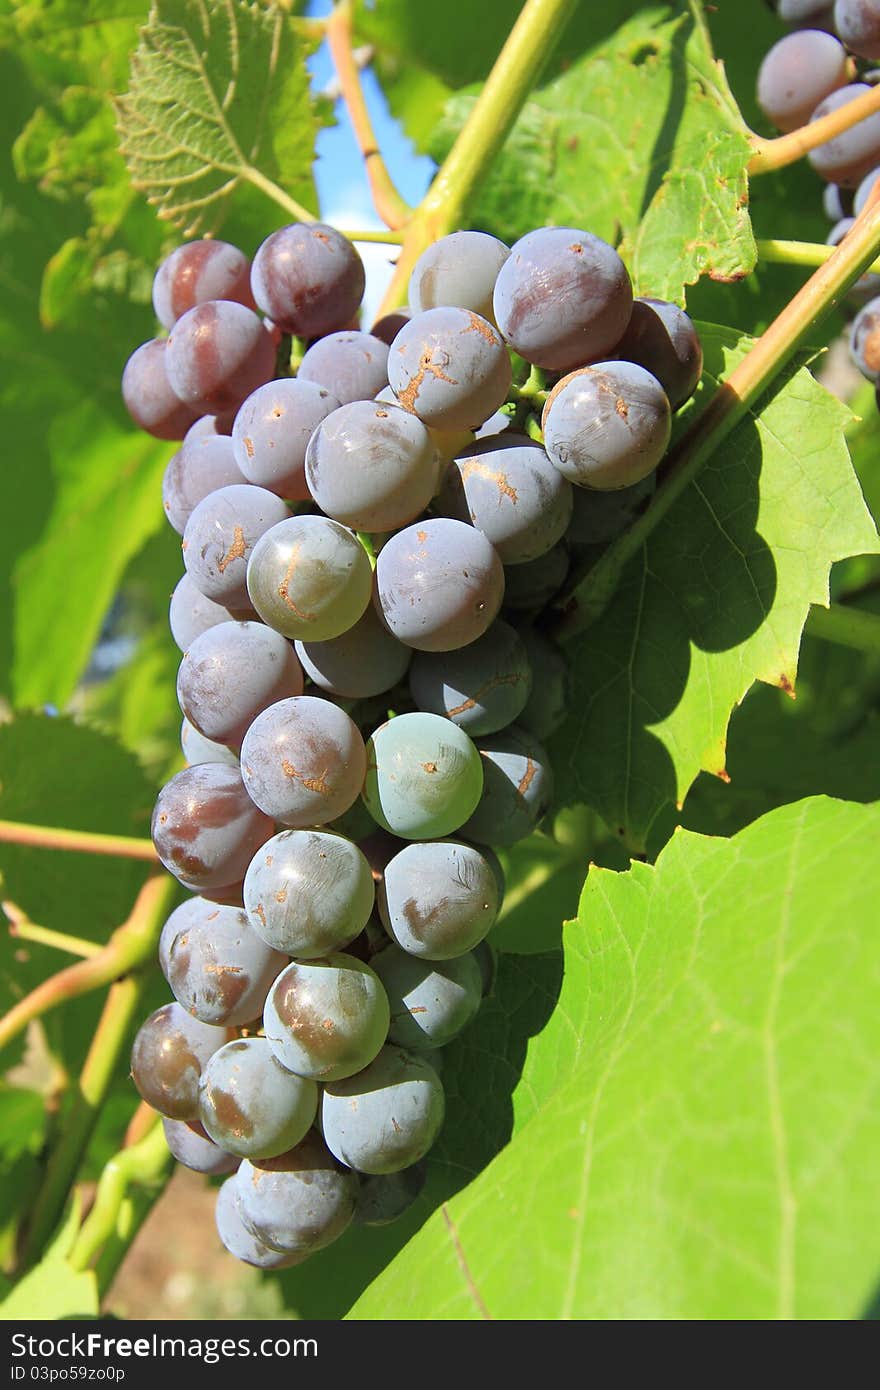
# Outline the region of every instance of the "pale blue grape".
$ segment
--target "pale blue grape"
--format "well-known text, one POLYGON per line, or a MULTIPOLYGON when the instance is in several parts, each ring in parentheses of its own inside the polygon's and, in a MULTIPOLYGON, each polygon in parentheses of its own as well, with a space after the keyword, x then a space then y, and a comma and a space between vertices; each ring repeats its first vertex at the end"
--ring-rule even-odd
MULTIPOLYGON (((820 177, 847 188, 856 188, 860 182, 880 161, 880 113, 874 113, 808 153, 808 159, 820 177)), ((811 122, 840 109, 855 99, 869 93, 871 89, 867 84, 859 82, 843 86, 819 103, 811 117, 811 122)))
POLYGON ((217 1195, 215 1210, 215 1217, 218 1235, 225 1249, 238 1260, 259 1269, 270 1271, 288 1268, 303 1262, 305 1254, 289 1251, 281 1251, 272 1249, 256 1238, 243 1224, 240 1211, 238 1179, 237 1174, 222 1185, 217 1195))
POLYGON ((471 429, 480 425, 505 401, 512 379, 510 359, 501 336, 492 324, 471 310, 440 306, 414 316, 400 331, 392 343, 388 363, 389 381, 401 405, 418 416, 427 425, 441 429, 471 429))
POLYGON ((294 1075, 279 1063, 265 1038, 250 1037, 232 1041, 214 1053, 201 1075, 199 1086, 199 1118, 210 1138, 227 1152, 239 1157, 272 1158, 291 1149, 303 1139, 315 1120, 319 1093, 314 1082, 294 1075))
POLYGON ((392 943, 372 958, 371 965, 384 986, 390 1006, 391 1018, 388 1034, 390 1041, 413 1051, 443 1047, 462 1031, 477 1013, 482 999, 482 976, 473 956, 468 952, 440 961, 418 959, 392 943))
POLYGON ((362 736, 350 717, 328 700, 305 695, 278 702, 256 718, 243 740, 241 755, 242 774, 249 796, 261 810, 283 824, 297 828, 324 825, 345 813, 356 800, 364 783, 366 756, 362 736))
POLYGON ((282 1251, 296 1252, 305 1255, 329 1245, 345 1231, 353 1216, 357 1194, 357 1182, 354 1175, 342 1168, 316 1132, 312 1131, 292 1150, 275 1158, 259 1161, 243 1160, 235 1179, 239 1213, 244 1227, 265 1246, 282 1251))
POLYGON ((181 750, 187 763, 192 766, 202 763, 219 763, 239 769, 239 758, 237 753, 226 745, 207 738, 203 735, 184 717, 182 721, 180 740, 181 750))
POLYGON ((363 1072, 342 1081, 328 1084, 324 1089, 321 1106, 321 1123, 326 1145, 339 1161, 361 1173, 384 1174, 407 1168, 422 1159, 432 1146, 442 1126, 445 1108, 444 1091, 437 1073, 427 1060, 396 1046, 386 1046, 363 1072))
POLYGON ((327 641, 344 633, 359 620, 371 599, 372 573, 369 558, 358 538, 343 526, 323 516, 302 515, 285 519, 270 529, 257 541, 247 567, 248 593, 256 611, 269 626, 289 638, 313 641, 327 641))
POLYGON ((253 859, 245 877, 243 894, 246 911, 254 931, 269 945, 301 960, 324 956, 344 949, 364 928, 372 912, 375 894, 371 870, 366 858, 354 843, 337 834, 316 830, 289 830, 272 837, 253 859))
POLYGON ((460 841, 441 840, 408 844, 386 863, 378 892, 378 905, 384 926, 397 945, 412 956, 432 961, 448 960, 466 953, 485 937, 497 918, 503 892, 503 875, 500 889, 495 869, 484 852, 460 841))
POLYGON ((564 377, 550 394, 544 408, 543 426, 546 451, 556 468, 578 486, 610 491, 638 483, 656 468, 668 447, 671 429, 670 403, 657 379, 644 368, 629 362, 599 362, 564 377))
POLYGON ((670 407, 674 411, 693 395, 701 377, 703 358, 701 343, 693 322, 678 305, 657 299, 641 298, 635 300, 629 325, 616 350, 617 358, 636 363, 656 377, 669 399, 670 407))
POLYGON ((336 410, 316 430, 309 442, 306 459, 306 478, 311 494, 323 512, 337 521, 361 531, 378 532, 396 529, 408 523, 425 509, 433 496, 437 472, 435 449, 429 432, 421 421, 398 406, 359 399, 336 410))
POLYGON ((341 405, 356 401, 371 400, 388 382, 387 368, 388 345, 380 339, 368 333, 355 330, 331 334, 319 339, 306 352, 297 373, 297 379, 315 384, 329 391, 341 405))
POLYGON ((224 1150, 214 1143, 199 1124, 170 1119, 163 1117, 162 1124, 168 1148, 175 1160, 190 1170, 212 1176, 224 1175, 235 1171, 239 1164, 236 1156, 224 1150))
POLYGON ((268 490, 245 484, 225 486, 209 494, 194 509, 186 525, 182 546, 185 567, 196 587, 216 602, 232 609, 249 609, 251 605, 247 585, 248 558, 262 534, 289 516, 284 502, 268 490))
POLYGON ((318 960, 293 962, 282 972, 273 985, 266 1002, 264 1017, 265 1036, 280 1063, 295 1074, 324 1082, 341 1079, 362 1070, 375 1057, 386 1038, 389 1024, 389 1005, 383 986, 368 965, 352 956, 336 952, 318 960))
POLYGON ((644 510, 656 487, 656 474, 651 473, 639 482, 631 486, 608 492, 579 488, 575 489, 574 507, 566 538, 570 546, 603 545, 614 539, 627 528, 639 513, 644 510))
POLYGON ((481 637, 467 646, 451 653, 416 652, 409 671, 409 689, 419 710, 445 716, 472 737, 495 732, 514 722, 524 708, 532 687, 532 670, 526 650, 516 631, 506 622, 498 618, 481 637))
POLYGON ((432 518, 412 525, 394 535, 380 550, 376 567, 376 606, 387 627, 398 640, 421 651, 447 651, 463 647, 483 634, 497 615, 504 595, 504 570, 496 551, 483 533, 462 522, 447 518, 432 518))
POLYGON ((195 639, 182 657, 177 678, 177 697, 186 719, 206 738, 237 749, 257 714, 280 699, 301 695, 303 687, 302 671, 292 647, 281 634, 258 622, 233 622, 214 626, 195 639))
POLYGON ((162 495, 166 519, 181 536, 196 505, 211 493, 222 487, 246 482, 236 463, 230 438, 224 435, 208 434, 185 442, 170 461, 163 476, 162 495))
MULTIPOLYGON (((560 542, 549 551, 531 562, 508 567, 505 571, 504 607, 517 613, 533 611, 545 607, 561 588, 569 571, 570 557, 565 544, 560 542)), ((580 489, 575 489, 574 516, 577 511, 580 489)))
POLYGON ((322 642, 296 641, 295 649, 304 672, 319 688, 334 696, 357 700, 378 695, 392 689, 405 676, 413 654, 411 649, 389 634, 370 603, 357 623, 337 638, 322 642))
POLYGON ((182 440, 197 418, 197 412, 181 400, 173 390, 167 374, 167 340, 155 339, 142 344, 131 354, 124 368, 121 386, 123 401, 134 423, 153 436, 165 440, 182 440))
POLYGON ((478 741, 484 774, 483 793, 475 812, 461 828, 462 835, 481 844, 508 847, 532 832, 550 807, 553 791, 552 767, 546 751, 534 736, 514 725, 506 730, 478 741))
POLYGON ((246 399, 236 414, 232 428, 232 445, 237 465, 245 480, 293 501, 306 501, 309 495, 304 473, 306 448, 311 435, 324 418, 339 407, 339 401, 325 389, 301 378, 281 378, 262 385, 246 399))
POLYGON ((772 46, 761 63, 757 81, 757 102, 770 122, 781 132, 790 132, 808 123, 813 111, 821 101, 848 81, 850 66, 847 53, 840 41, 831 34, 812 29, 806 29, 785 36, 772 46))
POLYGON ((219 623, 231 621, 235 616, 230 610, 210 599, 201 592, 189 575, 185 572, 172 593, 169 610, 169 622, 173 639, 181 651, 185 651, 198 635, 219 623))
POLYGON ((396 1221, 411 1207, 421 1194, 427 1177, 427 1166, 423 1160, 408 1167, 392 1173, 375 1175, 362 1175, 359 1182, 357 1201, 354 1218, 356 1224, 372 1227, 381 1227, 396 1221))
POLYGON ((395 717, 376 730, 367 743, 367 768, 363 799, 371 815, 382 828, 402 838, 414 840, 439 838, 455 831, 469 818, 479 801, 482 787, 482 764, 476 748, 468 736, 448 720, 432 713, 412 712, 395 717))
POLYGON ((411 274, 408 293, 411 308, 414 315, 436 307, 451 306, 473 311, 494 324, 493 291, 500 271, 510 254, 509 248, 495 237, 476 231, 465 230, 451 233, 431 244, 418 259, 411 274))
POLYGON ((836 0, 833 11, 835 28, 846 47, 858 56, 873 62, 880 59, 880 0, 836 0))
POLYGON ((203 912, 183 925, 167 946, 168 982, 179 1004, 194 1017, 214 1026, 234 1027, 250 1023, 260 1016, 271 985, 287 964, 287 957, 269 947, 253 930, 243 909, 229 904, 205 902, 203 912))

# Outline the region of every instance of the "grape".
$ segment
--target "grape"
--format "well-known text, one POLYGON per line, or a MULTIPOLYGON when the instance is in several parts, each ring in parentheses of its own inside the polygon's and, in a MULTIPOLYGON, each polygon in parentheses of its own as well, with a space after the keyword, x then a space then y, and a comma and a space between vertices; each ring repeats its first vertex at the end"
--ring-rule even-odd
POLYGON ((528 437, 511 432, 474 442, 448 466, 436 509, 461 521, 469 521, 489 538, 505 566, 529 562, 550 550, 562 537, 570 520, 573 502, 571 485, 552 464, 543 448, 528 437))
POLYGON ((500 409, 474 431, 474 439, 479 440, 498 435, 511 428, 513 423, 512 416, 500 409))
POLYGON ((237 1175, 223 1183, 217 1196, 215 1214, 218 1234, 225 1249, 237 1259, 259 1269, 268 1270, 280 1270, 303 1262, 306 1256, 295 1252, 273 1250, 255 1237, 243 1224, 240 1212, 237 1175))
POLYGON ((389 381, 402 406, 432 427, 448 430, 478 426, 504 402, 512 380, 510 359, 501 336, 492 324, 471 310, 440 306, 416 315, 401 329, 391 346, 388 362, 389 381))
POLYGON ((254 305, 250 290, 250 263, 241 251, 226 242, 210 239, 201 239, 186 243, 177 248, 160 264, 153 281, 152 298, 156 316, 165 328, 170 330, 181 316, 196 305, 211 300, 235 301, 252 309, 254 305))
POLYGON ((443 1122, 445 1105, 443 1088, 435 1070, 427 1061, 398 1047, 386 1046, 362 1073, 324 1087, 321 1109, 322 1129, 327 1146, 340 1161, 362 1173, 373 1174, 391 1173, 409 1167, 424 1157, 436 1139, 443 1122))
POLYGON ((235 1179, 241 1219, 246 1228, 268 1248, 309 1254, 330 1244, 342 1234, 352 1219, 357 1193, 357 1182, 353 1174, 342 1169, 317 1133, 312 1131, 296 1148, 276 1158, 256 1162, 244 1160, 235 1179))
POLYGON ((469 952, 450 959, 435 961, 418 959, 395 945, 389 945, 372 959, 372 966, 384 986, 390 1006, 391 1018, 388 1034, 390 1041, 413 1051, 443 1047, 462 1031, 475 1015, 482 1000, 482 978, 475 960, 469 952))
POLYGON ((270 985, 286 965, 285 957, 267 946, 251 928, 244 910, 232 905, 203 902, 201 911, 193 915, 173 937, 167 947, 167 980, 178 1002, 190 1014, 207 1024, 230 1027, 248 1024, 261 1014, 270 985))
POLYGON ((303 684, 302 672, 292 647, 281 634, 258 622, 234 622, 215 626, 196 638, 181 659, 177 680, 177 695, 183 714, 205 738, 237 748, 256 715, 278 700, 302 694, 303 684))
POLYGON ((371 600, 372 573, 368 555, 355 535, 337 522, 322 516, 303 515, 288 518, 270 528, 255 545, 247 567, 248 594, 257 612, 272 628, 288 637, 322 641, 339 636, 357 623, 371 600))
POLYGON ((174 1159, 190 1170, 214 1176, 224 1175, 234 1171, 239 1165, 236 1157, 220 1148, 208 1137, 201 1126, 163 1117, 162 1124, 167 1145, 174 1159))
POLYGON ((125 366, 122 378, 122 395, 124 404, 135 424, 155 437, 165 440, 181 440, 196 420, 196 413, 176 395, 171 386, 166 371, 167 340, 155 339, 143 344, 132 353, 125 366))
MULTIPOLYGON (((854 189, 865 175, 880 162, 880 113, 875 113, 862 120, 844 132, 809 152, 808 159, 823 179, 854 189)), ((816 120, 840 108, 856 98, 869 92, 871 88, 862 82, 841 87, 819 104, 810 119, 816 120)))
POLYGON ((612 540, 628 527, 637 514, 642 511, 656 488, 656 474, 650 473, 637 484, 611 492, 601 492, 585 489, 576 489, 572 518, 566 537, 567 541, 574 546, 605 544, 612 540))
POLYGON ((381 827, 402 838, 416 840, 442 837, 457 829, 470 816, 480 799, 482 780, 480 757, 468 736, 448 720, 434 714, 417 712, 398 715, 377 729, 367 742, 367 768, 363 797, 368 810, 381 827))
POLYGON ((501 331, 516 352, 533 364, 563 373, 613 351, 626 329, 632 308, 632 290, 626 267, 611 246, 590 233, 561 226, 532 231, 516 242, 498 276, 494 296, 495 317, 501 331))
POLYGON ((397 641, 382 624, 373 607, 370 603, 357 623, 335 639, 322 642, 295 642, 296 652, 305 673, 319 688, 333 695, 353 699, 367 698, 381 694, 395 686, 405 675, 412 656, 412 649, 397 641))
POLYGON ((857 216, 863 211, 872 193, 880 175, 880 168, 875 167, 870 170, 861 181, 855 193, 852 209, 853 214, 857 216))
POLYGON ((169 956, 171 944, 177 935, 202 918, 206 909, 206 900, 200 897, 191 897, 174 909, 165 922, 161 930, 158 946, 158 958, 161 970, 167 981, 170 965, 169 956))
POLYGON ((836 0, 833 11, 835 28, 846 47, 861 58, 873 61, 880 59, 880 0, 836 0))
POLYGON ((371 329, 371 334, 387 345, 391 344, 398 333, 411 318, 410 310, 401 308, 380 317, 373 325, 371 329))
POLYGON ((669 399, 671 409, 675 411, 693 395, 701 376, 703 360, 701 343, 693 323, 687 314, 675 304, 652 298, 639 298, 634 301, 630 323, 616 350, 616 355, 620 358, 640 365, 657 378, 669 399))
POLYGON ((355 844, 337 834, 315 830, 291 830, 280 833, 264 845, 252 861, 245 876, 244 903, 252 927, 267 944, 301 960, 324 956, 347 946, 365 926, 372 912, 375 894, 371 871, 367 860, 355 844))
POLYGON ((541 676, 533 682, 528 699, 518 719, 519 726, 543 741, 560 727, 567 717, 570 705, 571 682, 569 666, 561 649, 531 627, 524 627, 519 633, 532 669, 541 676))
POLYGON ((169 337, 166 364, 169 382, 181 400, 203 413, 216 414, 237 409, 250 393, 273 376, 276 351, 272 338, 257 314, 243 305, 232 301, 216 300, 196 305, 177 320, 169 337))
POLYGON ((376 595, 374 600, 387 627, 398 640, 421 651, 450 651, 476 640, 490 625, 500 609, 504 591, 504 572, 497 553, 482 532, 454 519, 434 518, 412 525, 393 536, 380 551, 376 567, 376 595))
POLYGON ((835 223, 852 214, 854 205, 852 191, 843 189, 832 183, 827 183, 824 188, 823 195, 823 208, 826 216, 830 221, 835 223))
POLYGON ((493 291, 500 271, 510 254, 509 248, 495 237, 476 231, 458 231, 441 238, 424 251, 414 266, 409 283, 409 297, 412 310, 417 314, 436 307, 452 306, 472 311, 494 324, 493 291))
POLYGON ((442 961, 462 955, 476 945, 490 930, 500 909, 503 886, 499 888, 494 868, 486 855, 475 847, 458 841, 444 840, 405 845, 386 865, 378 895, 378 905, 384 926, 397 945, 412 956, 431 961, 442 961))
POLYGON ((409 687, 418 709, 447 717, 472 737, 495 732, 513 722, 524 708, 532 686, 532 670, 524 647, 516 631, 499 618, 482 636, 466 647, 452 653, 417 652, 410 667, 409 687))
POLYGON ((311 494, 324 513, 353 528, 364 531, 386 531, 405 525, 425 509, 434 493, 437 471, 434 445, 429 432, 419 419, 399 407, 371 401, 355 401, 334 412, 316 430, 307 448, 306 477, 311 494))
POLYGON ((245 483, 221 488, 212 493, 196 506, 186 526, 182 546, 185 566, 196 586, 208 597, 225 606, 251 608, 246 579, 248 559, 255 544, 265 532, 288 516, 287 508, 279 498, 269 491, 245 483))
POLYGON ((538 740, 524 730, 513 726, 502 732, 480 740, 477 745, 483 762, 484 788, 477 810, 461 828, 462 835, 479 843, 507 847, 531 833, 548 809, 552 799, 553 779, 549 758, 538 740))
MULTIPOLYGON (((569 556, 565 544, 559 543, 552 549, 531 562, 510 567, 505 570, 505 586, 504 599, 505 607, 516 612, 520 612, 543 608, 558 591, 564 582, 569 571, 569 556)), ((574 492, 574 505, 577 509, 580 489, 574 492)))
POLYGON ((256 851, 274 832, 272 821, 258 810, 248 795, 238 770, 214 762, 189 767, 172 778, 159 793, 152 819, 152 836, 159 859, 184 885, 197 891, 221 889, 242 879, 248 864, 256 851))
POLYGON ((425 1162, 419 1162, 411 1166, 389 1174, 365 1175, 360 1180, 354 1218, 356 1224, 372 1227, 385 1226, 399 1219, 419 1197, 425 1185, 427 1170, 425 1162))
POLYGON ((880 381, 880 296, 868 301, 856 316, 852 324, 850 340, 850 355, 861 373, 869 380, 876 382, 880 381))
POLYGON ((331 226, 297 223, 283 227, 265 239, 255 255, 251 275, 252 292, 258 305, 282 331, 306 338, 317 337, 342 329, 357 312, 364 291, 365 277, 363 264, 351 243, 331 226))
POLYGON ((310 498, 304 472, 306 448, 313 431, 327 415, 338 408, 339 402, 325 389, 301 378, 284 378, 266 383, 250 395, 236 414, 232 430, 232 443, 237 464, 245 480, 294 501, 303 501, 310 498))
POLYGON ((338 1080, 362 1070, 376 1056, 387 1035, 389 1023, 389 1002, 379 979, 368 965, 349 955, 335 953, 313 961, 291 963, 273 984, 266 1002, 264 1017, 265 1037, 282 1065, 298 1075, 324 1082, 338 1080))
POLYGON ((225 1028, 213 1027, 193 1018, 178 1003, 169 1003, 154 1011, 141 1026, 134 1040, 131 1057, 131 1074, 139 1094, 155 1110, 169 1119, 194 1120, 198 1117, 198 1086, 200 1075, 212 1055, 228 1041, 229 1033, 225 1028))
POLYGON ((170 603, 169 621, 173 640, 184 652, 195 638, 217 624, 233 620, 234 614, 202 593, 186 572, 175 587, 170 603))
POLYGON ((313 383, 331 392, 340 405, 356 401, 370 400, 388 383, 387 366, 389 346, 379 338, 361 331, 335 333, 319 339, 306 352, 297 373, 297 379, 313 383))
POLYGON ((243 740, 241 756, 243 775, 248 792, 258 807, 281 823, 299 828, 323 825, 344 813, 356 800, 364 781, 366 758, 362 737, 350 717, 327 700, 303 695, 276 703, 257 717, 243 740))
POLYGON ((228 436, 208 434, 184 443, 168 464, 163 478, 162 495, 166 517, 174 529, 182 535, 191 514, 197 504, 214 491, 222 487, 246 482, 235 461, 231 440, 228 436))
POLYGON ((265 1038, 251 1037, 230 1042, 214 1054, 202 1072, 199 1087, 199 1111, 201 1122, 210 1137, 226 1151, 239 1157, 272 1158, 291 1149, 303 1139, 313 1124, 317 1112, 318 1094, 314 1082, 293 1075, 278 1062, 265 1038))
POLYGON ((190 766, 202 763, 219 763, 239 769, 239 759, 237 753, 228 747, 205 737, 184 717, 181 727, 180 743, 185 760, 190 766))
POLYGON ((669 401, 657 379, 642 367, 631 362, 601 362, 564 377, 548 396, 542 419, 546 451, 557 468, 576 485, 602 490, 612 490, 637 484, 657 467, 667 448, 671 430, 669 401))
POLYGON ((832 35, 819 30, 805 29, 785 36, 774 45, 765 56, 759 70, 757 85, 757 101, 769 121, 780 131, 789 132, 807 123, 819 102, 847 83, 850 65, 843 45, 832 35))
POLYGON ((798 23, 822 21, 831 8, 834 0, 777 0, 777 9, 781 19, 790 23, 798 23))

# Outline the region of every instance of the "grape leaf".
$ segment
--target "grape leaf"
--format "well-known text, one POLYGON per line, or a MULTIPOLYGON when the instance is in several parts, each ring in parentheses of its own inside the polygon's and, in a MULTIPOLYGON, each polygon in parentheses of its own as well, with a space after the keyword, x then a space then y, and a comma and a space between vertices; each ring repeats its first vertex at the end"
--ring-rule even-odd
POLYGON ((310 96, 305 60, 311 50, 280 7, 247 4, 244 0, 223 0, 210 8, 198 0, 156 0, 132 59, 129 91, 118 101, 120 137, 134 187, 145 193, 162 216, 192 236, 208 219, 221 216, 226 202, 241 182, 272 179, 310 208, 317 206, 311 172, 317 122, 310 96))
POLYGON ((46 1127, 46 1113, 43 1097, 36 1091, 0 1082, 0 1161, 5 1169, 25 1154, 37 1152, 42 1142, 46 1127))
POLYGON ((637 863, 625 874, 593 869, 587 879, 577 920, 566 925, 564 985, 557 1010, 530 1050, 513 1100, 527 1106, 513 1140, 470 1185, 437 1211, 352 1309, 353 1319, 734 1319, 858 1317, 872 1294, 880 1261, 875 1170, 880 1145, 878 1019, 880 954, 873 923, 880 882, 880 861, 871 849, 880 831, 880 810, 817 798, 774 811, 727 842, 679 831, 653 867, 637 863))
POLYGON ((0 1304, 0 1320, 11 1321, 51 1320, 97 1318, 99 1310, 97 1280, 94 1270, 75 1271, 67 1261, 79 1230, 81 1215, 81 1200, 74 1196, 58 1231, 39 1264, 27 1273, 0 1304))
MULTIPOLYGON (((756 679, 793 691, 801 632, 811 603, 828 603, 829 568, 834 560, 858 553, 876 553, 880 544, 851 466, 842 430, 849 413, 802 367, 791 366, 755 410, 727 437, 630 565, 608 610, 572 647, 574 690, 571 718, 549 744, 558 775, 560 803, 591 805, 632 850, 655 849, 667 837, 673 813, 701 768, 725 779, 725 736, 730 715, 756 679)), ((751 341, 729 329, 700 325, 705 355, 704 389, 713 389, 747 351, 751 341)))

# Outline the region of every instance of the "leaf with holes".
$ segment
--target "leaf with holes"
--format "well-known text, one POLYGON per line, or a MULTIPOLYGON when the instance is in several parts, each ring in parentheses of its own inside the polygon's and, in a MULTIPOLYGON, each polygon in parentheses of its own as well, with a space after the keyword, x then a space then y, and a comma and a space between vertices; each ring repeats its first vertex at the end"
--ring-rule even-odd
MULTIPOLYGON (((634 852, 663 843, 675 809, 702 768, 725 779, 725 739, 730 715, 756 679, 793 691, 802 629, 811 603, 828 604, 830 564, 849 555, 877 552, 880 543, 851 465, 843 434, 847 411, 802 367, 784 372, 756 409, 724 441, 628 567, 609 609, 573 646, 573 714, 551 742, 562 805, 585 803, 593 807, 634 852)), ((700 324, 705 356, 704 394, 709 394, 747 352, 752 341, 730 329, 700 324)), ((703 404, 699 395, 684 418, 703 404)))
POLYGON ((157 0, 132 59, 130 89, 118 102, 120 137, 133 182, 159 208, 159 214, 190 234, 217 221, 235 189, 249 183, 265 191, 280 183, 294 199, 311 209, 316 206, 311 172, 317 123, 305 61, 312 49, 278 5, 247 4, 244 0, 222 0, 211 7, 198 0, 157 0))
POLYGON ((871 925, 880 886, 880 810, 817 798, 776 810, 726 842, 679 831, 653 867, 636 863, 627 874, 591 870, 575 921, 566 924, 564 986, 552 1020, 531 1044, 515 1097, 532 1113, 485 1171, 436 1213, 355 1306, 351 1318, 512 1319, 639 1319, 855 1318, 865 1309, 877 1278, 879 1201, 874 1175, 880 1149, 880 945, 871 925))

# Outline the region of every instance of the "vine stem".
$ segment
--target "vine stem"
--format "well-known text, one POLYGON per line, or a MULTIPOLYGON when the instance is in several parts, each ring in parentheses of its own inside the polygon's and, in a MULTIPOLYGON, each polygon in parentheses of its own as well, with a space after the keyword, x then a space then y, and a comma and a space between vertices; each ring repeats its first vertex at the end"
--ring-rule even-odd
POLYGON ((317 217, 292 197, 279 185, 265 175, 256 167, 247 164, 240 172, 239 176, 261 191, 299 222, 312 223, 318 221, 317 217))
POLYGON ((397 266, 379 312, 380 317, 405 302, 407 284, 415 262, 427 247, 460 224, 468 201, 486 169, 502 147, 544 65, 552 53, 578 0, 527 0, 524 5, 464 125, 426 195, 409 222, 397 266))
POLYGON ((325 33, 341 92, 364 163, 373 203, 377 213, 390 229, 398 229, 406 225, 412 215, 412 210, 396 189, 379 148, 365 99, 359 70, 353 54, 352 33, 353 29, 351 0, 339 0, 326 22, 325 33))
POLYGON ((32 1021, 65 1001, 105 986, 146 961, 154 948, 159 928, 171 905, 176 887, 174 880, 164 875, 148 878, 139 893, 131 913, 124 923, 114 931, 106 945, 96 954, 64 969, 44 981, 15 1005, 0 1021, 0 1049, 7 1045, 32 1021))
POLYGON ((22 910, 13 902, 5 900, 0 905, 9 922, 9 932, 14 938, 33 942, 57 949, 84 958, 90 958, 100 954, 102 948, 100 944, 52 930, 32 922, 22 910))
MULTIPOLYGON (((836 248, 824 244, 778 239, 761 239, 756 242, 759 258, 765 262, 813 268, 822 266, 831 256, 836 248)), ((880 273, 880 258, 868 265, 867 270, 874 273, 880 273)))
POLYGON ((86 1270, 115 1233, 123 1205, 133 1185, 154 1187, 162 1183, 170 1171, 171 1159, 162 1128, 157 1121, 138 1143, 123 1149, 107 1162, 100 1176, 92 1208, 80 1230, 68 1259, 74 1270, 86 1270))
POLYGON ((838 603, 833 603, 827 607, 815 606, 810 609, 805 631, 811 636, 833 643, 871 654, 880 654, 880 615, 838 603))
POLYGON ((818 322, 825 317, 880 251, 880 200, 875 193, 845 239, 788 304, 715 393, 668 455, 666 475, 645 512, 615 541, 569 594, 555 627, 555 634, 566 641, 585 629, 601 615, 613 595, 623 570, 718 446, 748 412, 818 322))
POLYGON ((98 832, 89 832, 0 820, 0 842, 49 849, 64 850, 131 858, 154 863, 159 862, 152 841, 133 837, 111 835, 98 832))
POLYGON ((753 136, 752 141, 754 152, 747 166, 749 176, 772 172, 793 163, 819 146, 843 133, 870 116, 880 112, 880 86, 873 88, 826 115, 782 136, 769 139, 753 136))

